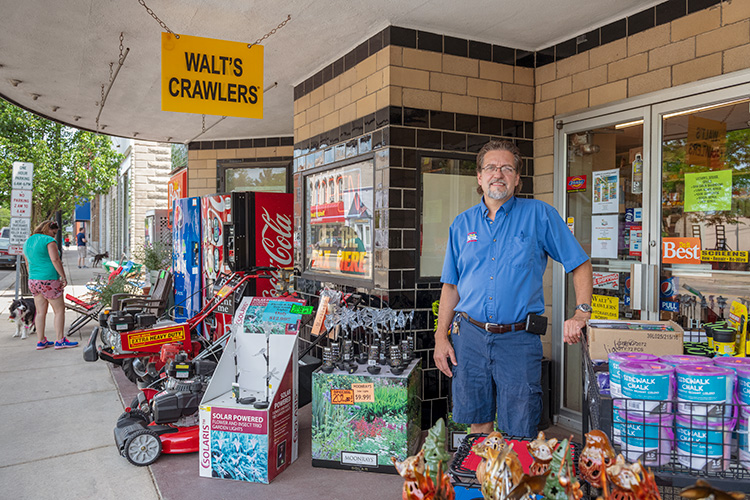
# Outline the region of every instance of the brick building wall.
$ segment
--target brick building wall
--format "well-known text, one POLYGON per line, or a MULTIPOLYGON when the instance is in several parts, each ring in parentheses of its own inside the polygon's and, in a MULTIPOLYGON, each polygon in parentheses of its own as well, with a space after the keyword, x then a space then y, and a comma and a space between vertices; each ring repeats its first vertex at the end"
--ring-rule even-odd
POLYGON ((188 144, 188 172, 187 197, 203 196, 219 192, 220 173, 216 163, 225 160, 241 160, 249 166, 275 163, 291 162, 293 149, 291 137, 272 137, 240 140, 198 141, 188 144))

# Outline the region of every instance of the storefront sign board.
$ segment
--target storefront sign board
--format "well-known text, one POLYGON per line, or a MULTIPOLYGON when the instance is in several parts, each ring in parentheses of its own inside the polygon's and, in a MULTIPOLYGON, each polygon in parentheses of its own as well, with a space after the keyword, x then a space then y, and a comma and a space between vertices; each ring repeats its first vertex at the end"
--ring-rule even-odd
POLYGON ((261 119, 263 115, 263 46, 257 44, 250 47, 245 43, 185 35, 176 36, 170 33, 162 33, 162 110, 189 113, 217 115, 261 119))

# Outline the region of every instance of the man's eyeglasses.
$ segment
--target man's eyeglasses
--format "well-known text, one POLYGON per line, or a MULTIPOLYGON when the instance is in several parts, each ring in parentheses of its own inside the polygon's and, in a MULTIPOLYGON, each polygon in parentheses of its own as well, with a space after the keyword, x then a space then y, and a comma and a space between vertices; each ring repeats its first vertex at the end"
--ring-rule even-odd
POLYGON ((491 164, 482 168, 482 172, 487 173, 493 174, 499 171, 506 175, 513 175, 516 173, 516 169, 510 165, 497 165, 491 164))

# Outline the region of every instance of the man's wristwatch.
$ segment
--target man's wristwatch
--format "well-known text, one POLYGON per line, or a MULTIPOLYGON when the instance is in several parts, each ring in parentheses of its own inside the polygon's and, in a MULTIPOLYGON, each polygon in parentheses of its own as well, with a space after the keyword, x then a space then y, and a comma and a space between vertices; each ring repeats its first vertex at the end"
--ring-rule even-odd
POLYGON ((586 313, 592 313, 592 308, 590 304, 584 304, 579 304, 576 306, 576 310, 579 310, 586 313))

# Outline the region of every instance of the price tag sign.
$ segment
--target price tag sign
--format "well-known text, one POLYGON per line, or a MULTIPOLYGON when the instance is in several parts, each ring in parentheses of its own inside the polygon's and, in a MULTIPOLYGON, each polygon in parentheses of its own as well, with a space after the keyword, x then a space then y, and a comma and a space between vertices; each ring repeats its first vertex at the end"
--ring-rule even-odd
POLYGON ((354 391, 346 389, 331 389, 331 404, 336 405, 350 405, 354 404, 354 391))
POLYGON ((374 403, 374 383, 354 383, 351 385, 354 395, 354 403, 374 403))
POLYGON ((296 322, 298 318, 290 312, 291 303, 282 301, 273 301, 268 303, 264 309, 261 319, 265 322, 271 322, 287 324, 296 322))
POLYGON ((313 306, 304 306, 299 304, 293 303, 292 304, 290 311, 291 314, 303 315, 312 314, 313 310, 313 306))

